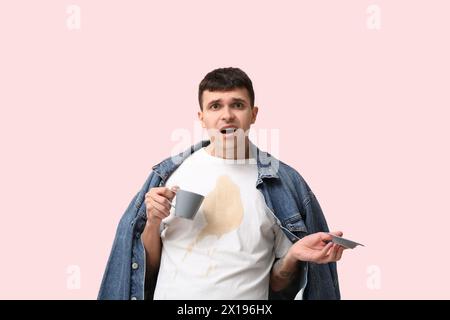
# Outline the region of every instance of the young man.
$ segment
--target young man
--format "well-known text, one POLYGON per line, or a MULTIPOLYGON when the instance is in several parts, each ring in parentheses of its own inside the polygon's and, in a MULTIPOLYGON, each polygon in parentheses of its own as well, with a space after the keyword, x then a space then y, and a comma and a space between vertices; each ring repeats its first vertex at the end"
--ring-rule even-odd
MULTIPOLYGON (((268 154, 259 150, 248 138, 250 127, 256 120, 259 108, 254 105, 254 93, 251 80, 242 70, 235 68, 215 69, 207 74, 199 86, 199 119, 209 135, 210 140, 201 142, 176 157, 167 159, 155 166, 142 189, 134 198, 121 220, 99 294, 100 299, 263 299, 273 298, 340 299, 335 261, 341 258, 344 248, 333 244, 321 209, 313 193, 297 171, 268 154), (202 194, 205 198, 194 219, 188 220, 174 216, 170 205, 179 188, 202 194)), ((342 236, 342 232, 335 232, 336 235, 342 236)))

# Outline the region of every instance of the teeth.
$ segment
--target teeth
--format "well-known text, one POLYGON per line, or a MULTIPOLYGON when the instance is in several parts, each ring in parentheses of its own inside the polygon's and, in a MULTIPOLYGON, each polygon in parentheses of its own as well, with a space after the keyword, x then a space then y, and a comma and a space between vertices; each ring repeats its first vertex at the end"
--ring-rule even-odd
POLYGON ((221 132, 222 134, 226 134, 235 132, 237 130, 234 128, 225 128, 227 129, 222 129, 221 132))

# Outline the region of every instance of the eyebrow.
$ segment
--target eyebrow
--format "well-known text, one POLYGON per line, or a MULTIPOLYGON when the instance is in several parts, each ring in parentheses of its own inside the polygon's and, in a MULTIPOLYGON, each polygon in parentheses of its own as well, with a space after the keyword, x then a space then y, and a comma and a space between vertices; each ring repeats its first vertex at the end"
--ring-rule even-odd
MULTIPOLYGON (((239 98, 232 98, 233 103, 238 102, 240 102, 244 104, 247 102, 243 99, 239 98)), ((211 106, 213 104, 217 103, 221 103, 222 101, 222 99, 217 99, 215 100, 214 100, 210 102, 209 102, 207 106, 211 106)))
POLYGON ((243 99, 239 98, 233 98, 233 100, 232 98, 233 102, 240 102, 245 104, 247 102, 243 99))
POLYGON ((207 106, 211 106, 213 104, 221 102, 221 99, 217 99, 215 100, 214 100, 210 102, 209 102, 207 106))

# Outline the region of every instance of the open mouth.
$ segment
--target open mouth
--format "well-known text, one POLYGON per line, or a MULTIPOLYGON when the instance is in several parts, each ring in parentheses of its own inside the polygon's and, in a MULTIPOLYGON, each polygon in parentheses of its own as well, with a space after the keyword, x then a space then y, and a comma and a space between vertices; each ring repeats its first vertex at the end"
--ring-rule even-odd
POLYGON ((237 129, 235 128, 228 128, 220 130, 221 133, 224 134, 230 134, 236 132, 237 129))

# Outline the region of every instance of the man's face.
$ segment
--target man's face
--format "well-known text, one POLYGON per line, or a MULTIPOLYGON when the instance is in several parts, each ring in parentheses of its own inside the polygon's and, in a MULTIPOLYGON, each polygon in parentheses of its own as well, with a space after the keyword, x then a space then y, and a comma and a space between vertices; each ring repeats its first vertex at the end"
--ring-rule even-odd
POLYGON ((219 136, 219 142, 226 143, 226 141, 235 138, 239 134, 247 137, 251 124, 255 123, 258 111, 257 106, 251 107, 249 95, 245 88, 238 88, 228 91, 204 91, 202 94, 202 103, 203 111, 199 111, 198 115, 203 127, 207 129, 212 142, 219 136))

